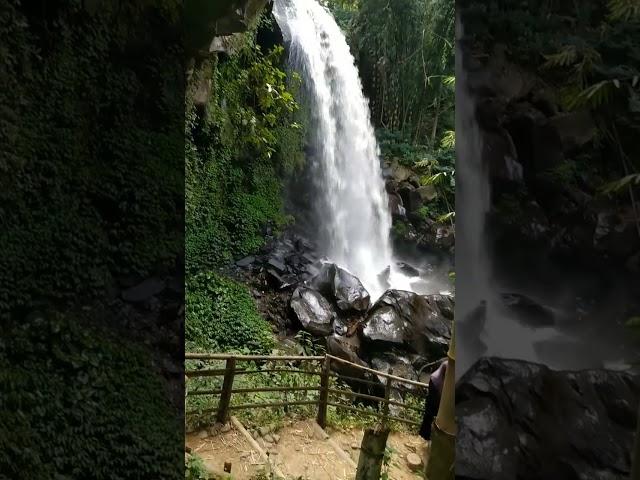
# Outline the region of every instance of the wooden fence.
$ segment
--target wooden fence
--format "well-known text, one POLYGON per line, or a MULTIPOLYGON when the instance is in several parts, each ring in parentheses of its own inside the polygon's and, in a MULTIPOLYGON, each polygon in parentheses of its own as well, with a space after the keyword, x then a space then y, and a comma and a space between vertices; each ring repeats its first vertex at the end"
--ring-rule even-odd
POLYGON ((205 390, 190 390, 187 384, 186 396, 206 395, 219 396, 219 400, 216 408, 201 411, 197 413, 216 412, 216 421, 222 423, 227 422, 230 410, 283 407, 297 405, 317 405, 316 421, 322 428, 326 427, 328 406, 378 417, 385 423, 389 420, 400 422, 419 427, 418 422, 405 417, 390 414, 390 405, 398 406, 401 411, 413 410, 421 414, 424 409, 391 399, 392 390, 402 385, 415 387, 415 393, 407 390, 407 394, 414 394, 424 400, 428 392, 428 384, 393 375, 392 368, 387 372, 378 371, 331 355, 317 356, 276 356, 186 353, 185 360, 225 361, 225 368, 188 370, 185 372, 187 379, 199 377, 223 376, 222 388, 205 390), (320 377, 317 386, 292 387, 272 387, 234 388, 234 380, 235 376, 263 373, 279 373, 295 373, 320 377), (318 397, 313 400, 254 403, 231 405, 231 398, 234 393, 241 394, 267 392, 295 392, 298 391, 318 391, 318 397), (384 397, 351 391, 331 388, 330 377, 347 382, 357 382, 384 389, 384 397), (237 365, 248 362, 268 362, 276 363, 285 362, 297 362, 318 365, 319 370, 306 370, 299 368, 256 368, 250 369, 237 365), (332 366, 339 363, 346 365, 351 369, 360 370, 384 379, 384 383, 380 383, 364 378, 339 374, 332 370, 332 366), (382 405, 381 411, 371 411, 338 402, 339 396, 372 401, 382 405))

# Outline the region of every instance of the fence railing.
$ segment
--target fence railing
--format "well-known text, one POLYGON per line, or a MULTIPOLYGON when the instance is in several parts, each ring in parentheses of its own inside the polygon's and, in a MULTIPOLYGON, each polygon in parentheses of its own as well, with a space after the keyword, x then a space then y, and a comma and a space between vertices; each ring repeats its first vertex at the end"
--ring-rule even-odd
POLYGON ((390 414, 390 406, 392 405, 403 411, 423 412, 422 408, 410 405, 405 402, 391 399, 392 391, 403 385, 413 387, 415 391, 406 390, 405 394, 414 395, 424 401, 428 393, 428 384, 394 375, 392 368, 385 372, 369 368, 329 354, 322 356, 273 356, 194 353, 185 353, 185 360, 218 361, 225 361, 225 368, 205 368, 185 371, 187 379, 201 377, 223 377, 221 388, 192 390, 186 388, 186 397, 204 395, 219 396, 217 408, 198 410, 185 413, 216 413, 216 421, 222 423, 227 421, 231 410, 284 407, 298 405, 317 405, 316 421, 324 429, 327 424, 327 411, 329 406, 379 418, 385 423, 391 420, 415 426, 421 425, 414 420, 405 417, 390 414), (319 377, 318 386, 264 386, 245 388, 234 388, 234 379, 243 374, 280 373, 295 373, 319 377), (310 400, 286 400, 279 402, 250 403, 234 405, 231 402, 233 394, 239 394, 273 392, 304 392, 318 392, 317 398, 310 400), (384 397, 371 394, 333 388, 329 385, 331 377, 346 383, 355 382, 384 389, 384 397), (269 367, 265 368, 249 368, 241 365, 247 362, 269 362, 275 364, 287 362, 299 362, 299 364, 317 364, 318 370, 305 370, 299 366, 292 368, 269 367), (339 402, 340 396, 371 401, 383 407, 376 411, 367 410, 339 402), (340 374, 332 367, 342 364, 353 371, 361 371, 385 380, 378 382, 365 378, 340 374))

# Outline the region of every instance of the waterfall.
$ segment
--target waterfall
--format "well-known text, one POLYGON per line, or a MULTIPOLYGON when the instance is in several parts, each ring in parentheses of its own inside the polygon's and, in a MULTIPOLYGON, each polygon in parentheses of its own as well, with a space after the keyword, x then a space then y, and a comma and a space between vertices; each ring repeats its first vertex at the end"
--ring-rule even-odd
POLYGON ((458 379, 481 356, 492 356, 538 362, 542 360, 536 350, 536 344, 559 337, 555 328, 530 328, 519 323, 512 317, 503 304, 493 277, 486 232, 487 218, 491 205, 490 181, 488 167, 483 158, 483 145, 482 136, 475 116, 475 104, 470 92, 460 42, 464 28, 457 19, 456 62, 456 226, 456 314, 459 344, 456 371, 458 379))
POLYGON ((364 96, 357 68, 344 35, 327 9, 314 0, 275 0, 274 15, 282 31, 289 50, 290 65, 302 75, 312 114, 313 145, 316 154, 311 158, 318 195, 316 202, 319 230, 318 235, 329 259, 357 276, 375 300, 386 288, 378 275, 391 265, 390 283, 392 287, 409 289, 402 275, 394 272, 390 239, 391 220, 379 156, 379 151, 371 121, 368 102, 364 96))

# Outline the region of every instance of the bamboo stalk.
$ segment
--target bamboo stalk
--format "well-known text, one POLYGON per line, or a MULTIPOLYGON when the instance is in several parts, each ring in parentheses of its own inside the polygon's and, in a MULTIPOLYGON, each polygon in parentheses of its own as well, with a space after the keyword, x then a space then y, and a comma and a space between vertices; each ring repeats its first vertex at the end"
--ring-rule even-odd
POLYGON ((432 425, 432 438, 428 461, 425 466, 425 473, 428 480, 454 480, 455 444, 457 429, 455 419, 455 323, 452 328, 451 341, 447 355, 448 361, 440 403, 437 416, 432 425))
POLYGON ((244 427, 240 421, 236 417, 232 416, 230 419, 235 428, 243 435, 252 447, 268 464, 273 474, 279 478, 286 478, 280 470, 271 461, 269 456, 260 446, 244 427))
POLYGON ((349 455, 334 441, 318 423, 312 422, 312 427, 315 431, 323 436, 325 440, 342 459, 344 461, 354 469, 356 469, 357 465, 349 455))

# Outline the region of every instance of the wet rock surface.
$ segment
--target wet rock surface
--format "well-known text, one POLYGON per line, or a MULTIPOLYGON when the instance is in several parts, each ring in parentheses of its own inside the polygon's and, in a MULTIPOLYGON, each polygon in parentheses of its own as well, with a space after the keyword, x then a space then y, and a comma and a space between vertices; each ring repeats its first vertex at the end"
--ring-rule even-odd
POLYGON ((339 309, 345 311, 353 310, 360 311, 365 311, 369 308, 370 302, 370 298, 369 294, 362 284, 359 279, 347 271, 334 264, 324 264, 319 274, 311 280, 311 285, 333 301, 334 301, 339 309))
POLYGON ((376 303, 369 312, 362 333, 363 340, 371 345, 371 348, 401 348, 408 351, 429 357, 445 356, 451 333, 451 321, 445 317, 437 306, 436 299, 429 296, 421 296, 412 292, 393 290, 388 290, 376 303))
MULTIPOLYGON (((259 254, 241 259, 233 265, 232 274, 249 286, 260 312, 272 325, 275 333, 283 337, 292 338, 301 328, 321 340, 328 353, 362 366, 391 368, 403 377, 428 382, 428 375, 433 368, 431 364, 445 356, 453 317, 453 297, 446 295, 422 295, 389 289, 373 306, 368 292, 357 277, 336 265, 328 262, 317 254, 314 243, 303 237, 292 233, 285 233, 282 237, 272 240, 259 254), (395 327, 401 329, 398 335, 393 334, 395 327)), ((376 385, 365 385, 351 382, 350 386, 359 392, 378 395, 384 393, 380 379, 347 365, 334 362, 333 368, 342 375, 368 380, 376 385)), ((407 262, 399 262, 394 266, 405 275, 414 276, 417 282, 424 281, 423 276, 432 274, 430 269, 423 266, 419 269, 407 262)), ((388 279, 390 272, 388 268, 382 275, 388 279)))
POLYGON ((530 480, 627 479, 630 471, 630 458, 640 395, 640 378, 627 373, 602 370, 586 370, 575 372, 553 371, 544 366, 527 362, 494 358, 482 358, 456 383, 456 408, 458 427, 456 461, 456 478, 482 480, 530 480))
POLYGON ((303 287, 298 287, 293 293, 290 304, 298 320, 304 329, 313 335, 324 336, 331 334, 333 330, 332 322, 336 316, 330 303, 317 291, 303 287))

